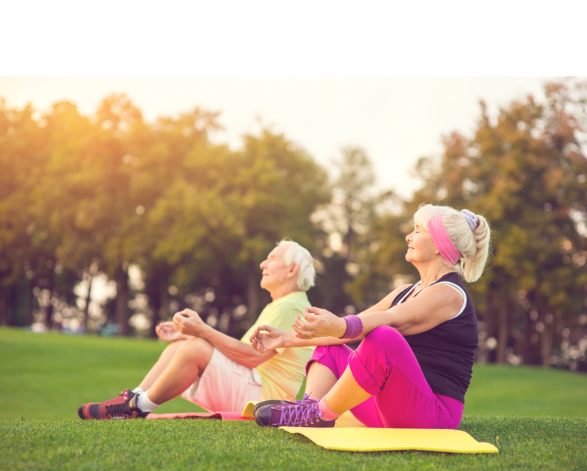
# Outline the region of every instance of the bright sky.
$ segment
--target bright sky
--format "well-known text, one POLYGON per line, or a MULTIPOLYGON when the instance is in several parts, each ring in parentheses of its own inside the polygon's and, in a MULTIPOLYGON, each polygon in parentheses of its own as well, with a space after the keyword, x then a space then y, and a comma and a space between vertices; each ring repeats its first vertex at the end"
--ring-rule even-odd
POLYGON ((441 136, 455 130, 470 134, 479 115, 479 99, 487 101, 491 113, 528 94, 540 95, 547 77, 587 75, 587 62, 583 60, 584 18, 574 0, 560 0, 555 4, 525 0, 492 0, 491 4, 459 0, 404 2, 332 0, 297 0, 293 3, 270 0, 216 0, 207 2, 115 0, 56 0, 49 2, 24 0, 6 3, 0 10, 0 44, 5 45, 0 63, 0 94, 14 107, 30 102, 42 112, 57 100, 73 100, 84 114, 92 114, 101 99, 111 93, 126 93, 150 121, 161 114, 174 116, 197 106, 221 113, 220 121, 226 130, 215 138, 237 149, 242 133, 259 132, 259 120, 299 145, 323 165, 329 165, 345 144, 362 146, 375 164, 380 189, 393 189, 406 198, 418 185, 412 173, 418 157, 439 155, 441 136))
POLYGON ((387 78, 254 78, 250 77, 150 78, 0 77, 0 95, 7 99, 9 106, 21 107, 30 102, 39 111, 48 110, 51 104, 60 100, 69 100, 77 104, 83 114, 92 114, 102 98, 111 93, 126 93, 149 121, 161 115, 176 116, 197 106, 212 111, 221 111, 220 122, 226 129, 214 138, 237 149, 242 134, 259 131, 259 119, 303 148, 321 164, 327 166, 338 157, 341 146, 356 145, 363 147, 373 161, 380 189, 393 189, 406 198, 417 188, 418 182, 413 172, 417 159, 422 156, 437 156, 441 151, 441 136, 454 130, 470 135, 479 116, 479 100, 485 100, 492 114, 515 99, 522 99, 529 94, 541 96, 543 83, 556 77, 470 78, 431 77, 409 78, 405 77, 387 78))

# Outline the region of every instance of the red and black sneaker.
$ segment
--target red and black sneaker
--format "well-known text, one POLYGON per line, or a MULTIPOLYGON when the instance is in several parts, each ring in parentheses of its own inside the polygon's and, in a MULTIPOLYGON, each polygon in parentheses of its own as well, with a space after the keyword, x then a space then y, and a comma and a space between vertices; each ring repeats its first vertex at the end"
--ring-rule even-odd
POLYGON ((78 414, 81 419, 94 420, 124 419, 139 418, 144 418, 149 414, 141 411, 137 405, 138 394, 133 393, 130 389, 126 389, 118 396, 110 400, 100 403, 94 403, 84 404, 78 408, 78 414))

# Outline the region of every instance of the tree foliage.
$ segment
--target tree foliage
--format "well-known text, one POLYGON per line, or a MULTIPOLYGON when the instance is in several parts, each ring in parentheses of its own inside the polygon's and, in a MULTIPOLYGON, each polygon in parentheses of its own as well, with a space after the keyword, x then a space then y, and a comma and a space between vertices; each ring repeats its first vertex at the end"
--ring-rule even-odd
POLYGON ((553 346, 569 335, 568 326, 578 324, 583 315, 586 282, 585 259, 587 252, 585 225, 585 195, 587 191, 587 159, 582 149, 581 139, 585 136, 585 104, 587 97, 584 84, 559 83, 545 85, 545 102, 539 102, 531 95, 500 110, 496 120, 489 117, 485 104, 481 102, 481 114, 474 134, 470 139, 456 132, 444 138, 444 151, 438 167, 429 159, 421 160, 418 167, 424 180, 424 186, 407 205, 408 212, 413 212, 420 203, 425 201, 469 209, 484 215, 490 222, 494 232, 493 251, 489 268, 479 282, 471 287, 477 301, 478 312, 486 327, 483 333, 489 341, 482 344, 482 354, 500 362, 521 360, 546 365, 557 362, 553 346))
POLYGON ((243 136, 242 145, 234 150, 211 138, 221 128, 219 114, 197 107, 176 116, 162 116, 151 122, 145 121, 140 110, 123 94, 105 97, 91 117, 81 114, 75 104, 62 100, 41 114, 29 105, 17 110, 0 98, 0 324, 27 325, 42 321, 50 328, 79 323, 83 331, 95 331, 107 323, 116 324, 120 334, 154 332, 154 326, 185 306, 197 310, 208 323, 234 336, 241 335, 270 297, 259 286, 259 264, 279 239, 292 238, 308 248, 321 262, 316 288, 309 292, 312 303, 341 314, 374 304, 396 286, 418 279, 416 270, 405 261, 405 235, 411 230, 413 213, 421 203, 445 204, 484 214, 494 230, 492 254, 485 275, 470 287, 482 325, 479 360, 549 364, 587 369, 587 316, 585 298, 587 282, 587 159, 585 154, 587 85, 573 80, 545 85, 543 98, 528 96, 509 103, 492 116, 482 101, 474 132, 469 136, 455 131, 443 137, 441 159, 421 158, 415 167, 423 186, 404 202, 390 190, 378 191, 375 172, 365 150, 351 145, 342 148, 330 174, 287 137, 268 128, 243 136), (89 308, 98 279, 111 280, 116 293, 97 312, 89 308))
MULTIPOLYGON (((116 283, 116 298, 105 306, 106 320, 117 324, 123 336, 131 333, 130 319, 134 312, 136 290, 129 277, 129 270, 134 266, 142 276, 147 303, 143 313, 150 317, 152 335, 156 324, 182 306, 204 308, 203 316, 225 321, 222 329, 236 334, 245 330, 266 300, 259 287, 259 264, 279 239, 293 238, 312 250, 322 233, 310 220, 317 207, 328 202, 331 196, 325 171, 284 136, 263 128, 259 135, 245 135, 243 147, 233 152, 224 145, 212 144, 209 136, 220 128, 215 113, 196 108, 177 117, 161 117, 153 123, 144 122, 141 112, 123 95, 111 95, 102 101, 93 117, 82 116, 73 103, 58 102, 42 117, 29 106, 21 110, 8 108, 4 100, 0 104, 0 146, 2 177, 0 241, 1 260, 0 323, 30 325, 36 311, 50 327, 54 326, 53 308, 61 303, 75 307, 77 299, 73 289, 80 281, 91 288, 93 278, 101 272, 116 283), (18 317, 15 312, 26 304, 26 315, 18 317)), ((86 325, 90 296, 88 292, 82 324, 86 325)))

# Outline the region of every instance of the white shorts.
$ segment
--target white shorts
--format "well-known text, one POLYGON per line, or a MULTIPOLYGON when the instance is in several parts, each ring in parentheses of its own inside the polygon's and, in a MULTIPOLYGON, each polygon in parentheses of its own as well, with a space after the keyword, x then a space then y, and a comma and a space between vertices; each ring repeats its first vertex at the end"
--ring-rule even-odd
POLYGON ((213 412, 242 412, 246 404, 250 401, 262 401, 262 381, 258 372, 254 369, 250 369, 231 360, 218 350, 214 349, 211 359, 203 373, 182 395, 184 399, 193 402, 206 409, 213 412))

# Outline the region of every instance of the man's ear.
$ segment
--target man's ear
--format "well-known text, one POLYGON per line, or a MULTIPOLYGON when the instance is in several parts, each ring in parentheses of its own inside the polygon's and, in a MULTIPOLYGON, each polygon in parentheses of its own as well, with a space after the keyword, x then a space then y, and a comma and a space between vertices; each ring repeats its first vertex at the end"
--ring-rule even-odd
POLYGON ((287 278, 290 278, 297 277, 299 270, 299 264, 293 262, 290 266, 289 270, 287 274, 287 278))

